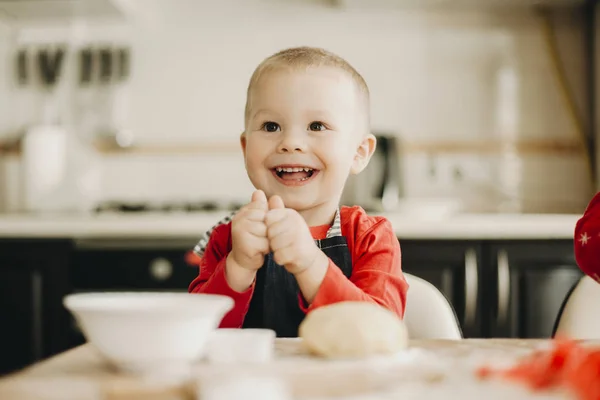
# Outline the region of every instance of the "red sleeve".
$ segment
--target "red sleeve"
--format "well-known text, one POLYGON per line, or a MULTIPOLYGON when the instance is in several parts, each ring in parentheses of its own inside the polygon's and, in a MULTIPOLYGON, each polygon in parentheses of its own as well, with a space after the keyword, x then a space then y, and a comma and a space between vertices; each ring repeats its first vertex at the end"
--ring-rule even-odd
POLYGON ((389 221, 384 218, 380 219, 358 236, 354 244, 352 257, 353 261, 353 270, 349 280, 331 260, 324 279, 311 305, 306 309, 301 302, 301 307, 306 311, 322 306, 342 301, 367 301, 379 304, 396 313, 399 317, 403 317, 404 313, 408 285, 401 271, 401 258, 400 245, 389 221))
POLYGON ((583 215, 576 224, 574 242, 574 249, 577 262, 581 270, 586 274, 600 282, 600 191, 594 197, 589 204, 583 215))
POLYGON ((231 248, 230 238, 231 224, 219 225, 212 233, 204 254, 199 265, 199 276, 192 281, 188 290, 191 293, 200 293, 225 295, 231 297, 234 301, 234 306, 232 310, 225 315, 220 325, 221 328, 240 328, 248 309, 254 288, 253 286, 241 293, 232 289, 227 282, 225 272, 226 258, 231 248))

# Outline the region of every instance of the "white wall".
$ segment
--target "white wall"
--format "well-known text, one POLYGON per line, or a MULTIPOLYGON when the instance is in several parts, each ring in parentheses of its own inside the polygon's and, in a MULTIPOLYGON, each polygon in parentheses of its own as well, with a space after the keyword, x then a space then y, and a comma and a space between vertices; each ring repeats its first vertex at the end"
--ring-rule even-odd
MULTIPOLYGON (((249 76, 261 59, 285 47, 300 45, 322 46, 343 56, 363 74, 371 89, 373 129, 396 133, 407 142, 475 142, 505 139, 508 144, 518 140, 555 140, 562 143, 576 140, 576 133, 564 105, 545 45, 539 20, 533 13, 441 12, 338 10, 309 3, 269 0, 220 1, 194 0, 128 0, 126 4, 139 11, 130 28, 78 25, 79 41, 118 36, 132 43, 133 49, 129 126, 140 143, 183 143, 203 141, 236 141, 243 127, 244 94, 249 76)), ((555 153, 515 156, 508 151, 491 155, 479 152, 435 153, 433 160, 439 173, 433 178, 428 175, 429 157, 427 152, 412 151, 403 158, 408 196, 460 196, 476 203, 524 198, 519 207, 528 211, 534 206, 549 211, 579 210, 587 201, 589 192, 580 155, 555 153), (465 178, 456 183, 451 172, 458 167, 465 178)), ((245 198, 250 190, 239 153, 226 155, 161 157, 133 156, 112 156, 104 160, 104 193, 106 198, 177 198, 222 197, 245 198)), ((580 109, 585 95, 580 26, 577 18, 563 12, 557 22, 561 48, 580 109)), ((29 26, 20 30, 21 38, 47 36, 48 27, 37 28, 29 26)), ((54 32, 73 36, 74 28, 54 28, 54 32)))
MULTIPOLYGON (((11 128, 9 122, 9 116, 12 110, 10 84, 9 55, 10 51, 11 31, 9 24, 0 17, 0 60, 3 64, 0 69, 0 138, 7 134, 11 128)), ((7 192, 7 188, 17 189, 15 171, 8 171, 8 166, 6 160, 3 160, 3 156, 0 152, 0 210, 9 208, 9 195, 7 192)))
POLYGON ((11 36, 12 30, 8 23, 0 18, 0 59, 4 65, 0 69, 0 132, 7 132, 9 128, 9 116, 11 108, 10 97, 10 90, 11 74, 10 53, 11 36))

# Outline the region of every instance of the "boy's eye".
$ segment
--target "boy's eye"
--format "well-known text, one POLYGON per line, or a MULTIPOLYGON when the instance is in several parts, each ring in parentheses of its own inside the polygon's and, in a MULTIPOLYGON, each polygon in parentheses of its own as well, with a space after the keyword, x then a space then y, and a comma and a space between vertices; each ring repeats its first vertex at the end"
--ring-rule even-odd
POLYGON ((261 128, 268 132, 276 132, 280 130, 280 127, 278 123, 272 122, 268 121, 270 122, 265 122, 261 128))
POLYGON ((319 122, 312 122, 309 127, 310 130, 313 131, 322 131, 326 129, 323 123, 319 122))

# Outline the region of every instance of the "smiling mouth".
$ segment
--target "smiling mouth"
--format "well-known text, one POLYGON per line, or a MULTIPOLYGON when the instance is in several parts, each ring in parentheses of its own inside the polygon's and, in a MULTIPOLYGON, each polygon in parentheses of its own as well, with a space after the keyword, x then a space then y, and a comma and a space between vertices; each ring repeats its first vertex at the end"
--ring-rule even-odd
POLYGON ((277 167, 272 170, 278 178, 284 181, 293 182, 301 182, 306 181, 315 175, 319 171, 313 168, 305 167, 277 167))

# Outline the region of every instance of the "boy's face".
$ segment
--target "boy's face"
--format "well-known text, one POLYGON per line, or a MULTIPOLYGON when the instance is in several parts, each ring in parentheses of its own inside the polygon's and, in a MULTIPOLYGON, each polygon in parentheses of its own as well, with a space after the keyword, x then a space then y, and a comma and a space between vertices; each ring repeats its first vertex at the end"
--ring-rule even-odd
POLYGON ((241 139, 248 175, 254 186, 264 191, 268 197, 275 195, 281 196, 286 207, 295 209, 300 212, 324 205, 337 205, 349 173, 358 173, 365 167, 375 147, 374 137, 366 132, 365 111, 357 87, 350 77, 341 71, 328 67, 319 67, 299 70, 281 68, 270 71, 263 75, 251 92, 251 107, 246 124, 246 129, 241 139))

